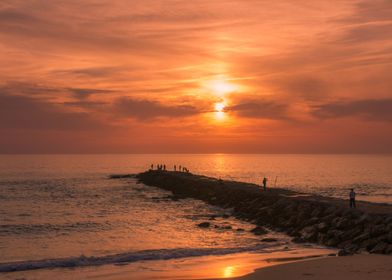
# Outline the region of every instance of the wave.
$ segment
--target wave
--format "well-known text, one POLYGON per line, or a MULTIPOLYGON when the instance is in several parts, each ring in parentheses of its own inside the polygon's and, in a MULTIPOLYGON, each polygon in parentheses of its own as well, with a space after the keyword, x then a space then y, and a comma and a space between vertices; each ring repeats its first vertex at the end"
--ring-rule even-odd
POLYGON ((50 268, 70 268, 88 266, 95 266, 111 264, 130 263, 140 261, 165 260, 213 255, 223 255, 246 252, 261 252, 269 248, 280 246, 281 244, 264 244, 250 247, 222 248, 183 248, 167 249, 147 250, 123 253, 113 255, 99 256, 93 256, 87 257, 83 255, 78 257, 74 257, 53 259, 47 259, 32 261, 25 261, 4 263, 0 263, 0 272, 11 272, 31 270, 50 268))
POLYGON ((63 232, 65 233, 75 231, 98 231, 108 229, 112 227, 109 222, 103 223, 98 223, 89 221, 87 222, 82 222, 59 224, 52 224, 48 223, 40 224, 6 224, 0 225, 0 236, 4 235, 15 234, 15 235, 22 234, 39 234, 51 232, 56 232, 58 233, 63 232))

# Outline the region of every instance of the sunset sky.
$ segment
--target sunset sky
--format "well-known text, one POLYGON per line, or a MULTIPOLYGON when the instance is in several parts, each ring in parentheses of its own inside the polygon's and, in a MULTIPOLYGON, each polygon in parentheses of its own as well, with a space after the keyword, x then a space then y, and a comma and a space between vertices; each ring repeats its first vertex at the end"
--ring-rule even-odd
POLYGON ((0 153, 273 153, 392 153, 392 0, 349 1, 227 0, 67 0, 1 0, 0 6, 0 153))

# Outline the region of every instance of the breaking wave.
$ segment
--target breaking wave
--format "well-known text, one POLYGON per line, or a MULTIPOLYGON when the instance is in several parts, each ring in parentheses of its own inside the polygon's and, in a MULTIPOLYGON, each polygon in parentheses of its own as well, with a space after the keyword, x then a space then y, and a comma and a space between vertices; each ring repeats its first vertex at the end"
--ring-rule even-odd
POLYGON ((167 249, 147 250, 123 253, 113 255, 99 256, 84 256, 53 259, 46 259, 34 261, 25 261, 5 263, 0 263, 0 272, 10 272, 32 270, 50 268, 66 268, 88 266, 95 266, 111 264, 115 264, 128 263, 140 261, 164 260, 184 258, 205 256, 214 255, 222 255, 247 252, 261 252, 268 248, 280 246, 281 244, 274 243, 276 244, 265 244, 251 247, 223 248, 185 248, 167 249))

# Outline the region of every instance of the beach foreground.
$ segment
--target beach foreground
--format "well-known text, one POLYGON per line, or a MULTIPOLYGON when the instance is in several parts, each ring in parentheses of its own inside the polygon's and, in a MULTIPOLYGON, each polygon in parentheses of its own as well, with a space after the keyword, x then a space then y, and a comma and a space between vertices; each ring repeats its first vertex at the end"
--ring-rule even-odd
POLYGON ((44 280, 55 279, 59 280, 78 279, 117 280, 153 280, 157 279, 170 280, 199 280, 204 279, 215 280, 219 279, 244 280, 325 280, 329 279, 342 280, 386 280, 392 279, 392 256, 365 254, 343 257, 325 256, 331 250, 321 249, 317 251, 324 257, 313 258, 314 250, 308 250, 260 254, 244 253, 225 256, 211 256, 173 260, 166 260, 151 262, 143 262, 119 265, 108 265, 95 267, 67 268, 48 269, 0 274, 0 279, 8 280, 23 279, 35 279, 44 280))
POLYGON ((87 266, 63 268, 40 269, 5 273, 0 273, 0 279, 5 280, 25 279, 50 280, 54 279, 58 280, 79 279, 114 280, 154 280, 158 279, 173 280, 185 280, 219 278, 220 279, 247 275, 253 272, 257 269, 266 267, 295 261, 325 257, 337 251, 324 248, 310 248, 295 248, 287 250, 283 248, 279 249, 267 249, 257 253, 241 253, 225 255, 218 255, 150 261, 144 261, 97 266, 87 266))
POLYGON ((368 280, 372 279, 383 280, 392 279, 392 257, 383 255, 354 255, 356 256, 340 257, 329 257, 312 260, 302 261, 267 267, 256 270, 255 272, 245 276, 233 278, 229 279, 256 280, 266 279, 271 280, 282 280, 286 279, 295 280, 300 280, 304 279, 309 280, 315 279, 320 280, 327 280, 332 279, 339 280, 343 279, 348 280, 368 280))

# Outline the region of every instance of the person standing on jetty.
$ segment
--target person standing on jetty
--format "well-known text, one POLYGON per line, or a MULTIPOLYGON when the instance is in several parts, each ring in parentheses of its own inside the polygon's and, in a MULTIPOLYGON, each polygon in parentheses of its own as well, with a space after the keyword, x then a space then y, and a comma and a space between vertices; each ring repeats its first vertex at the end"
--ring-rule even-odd
POLYGON ((269 180, 265 177, 264 176, 263 183, 263 190, 266 191, 267 186, 267 182, 269 180))
POLYGON ((350 204, 350 208, 356 208, 356 202, 355 200, 356 194, 354 190, 355 189, 351 189, 349 194, 350 204))

